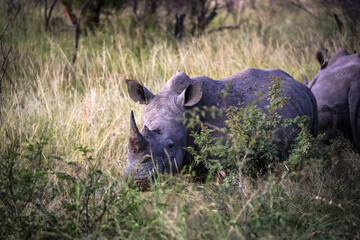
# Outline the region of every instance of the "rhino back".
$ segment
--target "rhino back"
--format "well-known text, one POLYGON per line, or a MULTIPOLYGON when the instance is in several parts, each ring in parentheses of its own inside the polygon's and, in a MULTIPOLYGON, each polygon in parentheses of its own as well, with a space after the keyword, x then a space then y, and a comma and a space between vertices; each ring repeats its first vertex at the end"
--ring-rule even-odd
MULTIPOLYGON (((336 51, 336 52, 331 58, 328 63, 327 67, 333 66, 336 65, 343 64, 344 60, 345 59, 339 60, 340 59, 345 56, 349 56, 349 54, 346 49, 342 48, 340 48, 340 49, 336 51)), ((346 57, 345 60, 346 62, 346 57)))
POLYGON ((328 67, 316 74, 309 86, 318 101, 318 105, 321 104, 321 106, 326 105, 331 107, 332 106, 342 104, 347 101, 349 89, 353 84, 357 84, 360 80, 360 56, 357 52, 356 54, 350 55, 338 54, 338 56, 334 55, 330 60, 331 64, 328 65, 328 67), (335 57, 335 60, 332 59, 335 57))
POLYGON ((360 67, 360 55, 357 53, 350 55, 343 52, 338 51, 330 60, 328 66, 324 71, 324 72, 328 71, 330 72, 343 71, 350 75, 357 74, 359 73, 360 67))
MULTIPOLYGON (((192 81, 200 81, 204 82, 203 89, 203 97, 197 106, 214 106, 225 109, 226 107, 233 106, 238 106, 239 102, 245 106, 252 102, 256 99, 256 92, 260 92, 260 98, 256 105, 261 109, 265 111, 269 103, 268 97, 269 87, 272 83, 271 76, 276 77, 280 77, 282 81, 281 85, 286 96, 290 98, 289 102, 285 104, 283 108, 278 110, 279 114, 284 118, 293 118, 306 115, 309 116, 311 123, 309 123, 310 129, 316 135, 317 115, 316 99, 310 90, 303 84, 293 79, 290 75, 279 69, 265 69, 267 70, 253 69, 249 68, 219 80, 214 80, 204 76, 200 76, 192 78, 192 81), (227 94, 225 101, 220 91, 226 88, 227 94)), ((219 122, 213 122, 215 125, 223 127, 224 118, 216 120, 219 122)))
MULTIPOLYGON (((312 122, 309 126, 317 125, 317 118, 316 101, 312 93, 305 85, 293 79, 290 75, 283 71, 278 69, 267 69, 263 70, 249 68, 219 80, 215 80, 205 76, 188 77, 185 73, 179 72, 166 83, 161 92, 175 92, 179 94, 191 84, 197 82, 203 82, 202 97, 200 101, 194 106, 189 108, 206 106, 208 107, 215 106, 224 110, 230 106, 239 106, 239 103, 246 106, 257 98, 256 93, 260 92, 260 98, 256 105, 265 112, 269 102, 268 97, 269 87, 272 83, 271 76, 276 77, 280 77, 282 81, 281 85, 284 90, 285 96, 289 97, 290 101, 285 104, 283 108, 278 110, 281 115, 285 118, 294 118, 299 115, 301 116, 305 115, 309 116, 312 122), (223 89, 226 93, 226 98, 224 98, 224 94, 223 89)), ((223 127, 225 118, 210 119, 210 115, 202 119, 218 127, 223 127)))
POLYGON ((290 75, 283 71, 278 69, 268 69, 264 70, 256 69, 246 69, 246 70, 230 76, 221 80, 226 82, 231 81, 231 90, 228 98, 228 102, 231 105, 237 105, 238 99, 239 99, 246 105, 254 101, 256 97, 255 93, 260 90, 263 94, 258 106, 263 110, 269 104, 268 97, 269 87, 272 83, 271 77, 277 77, 281 78, 281 87, 282 87, 286 97, 290 97, 290 102, 284 105, 283 110, 279 110, 283 117, 288 118, 292 118, 298 115, 309 115, 311 116, 316 105, 316 101, 310 90, 303 84, 293 79, 290 75))

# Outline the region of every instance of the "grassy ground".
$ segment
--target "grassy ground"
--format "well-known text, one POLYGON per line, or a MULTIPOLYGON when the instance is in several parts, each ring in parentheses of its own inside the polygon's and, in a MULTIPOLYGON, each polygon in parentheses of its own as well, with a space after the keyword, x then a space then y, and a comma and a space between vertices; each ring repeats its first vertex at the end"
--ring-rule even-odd
MULTIPOLYGON (((112 19, 114 28, 105 28, 94 36, 81 38, 77 62, 72 67, 73 36, 70 30, 50 32, 43 32, 41 14, 34 11, 11 21, 4 38, 5 45, 12 48, 12 65, 8 69, 9 78, 2 81, 1 109, 0 158, 1 164, 0 209, 4 215, 0 222, 0 239, 39 238, 201 239, 245 239, 249 238, 278 239, 349 239, 360 238, 360 192, 358 181, 360 174, 360 157, 351 150, 348 142, 338 141, 328 149, 328 153, 314 158, 314 163, 309 163, 295 173, 284 175, 280 181, 272 173, 267 179, 260 179, 255 184, 245 180, 245 198, 235 187, 219 185, 214 180, 204 184, 194 182, 191 176, 185 175, 162 179, 147 192, 141 192, 127 186, 122 177, 126 162, 130 110, 134 110, 138 125, 142 125, 143 107, 131 101, 126 90, 125 79, 138 79, 156 94, 164 84, 177 71, 184 71, 190 76, 205 75, 215 79, 219 79, 248 67, 257 68, 280 68, 301 82, 303 73, 310 78, 319 70, 314 55, 318 48, 327 47, 331 55, 340 47, 348 47, 349 35, 335 33, 325 38, 320 31, 303 27, 311 21, 295 25, 289 28, 286 21, 277 24, 267 36, 256 32, 251 24, 242 26, 239 30, 218 32, 177 42, 165 34, 133 32, 127 25, 115 25, 123 19, 112 19)), ((0 32, 5 29, 8 20, 3 13, 0 23, 0 32)))

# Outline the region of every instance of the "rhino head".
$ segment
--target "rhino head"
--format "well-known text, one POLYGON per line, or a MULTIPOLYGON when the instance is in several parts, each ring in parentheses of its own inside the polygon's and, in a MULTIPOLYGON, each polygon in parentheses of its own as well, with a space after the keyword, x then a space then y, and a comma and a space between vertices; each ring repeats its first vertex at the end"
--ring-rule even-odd
POLYGON ((183 114, 186 109, 193 106, 199 102, 202 96, 202 83, 200 82, 189 84, 186 88, 181 91, 173 91, 170 89, 163 89, 159 94, 155 95, 140 83, 135 80, 126 80, 130 97, 135 101, 145 105, 145 112, 144 125, 139 132, 135 120, 133 112, 131 112, 130 121, 130 133, 128 147, 127 164, 125 172, 125 177, 134 181, 142 188, 147 188, 149 185, 149 179, 155 177, 157 173, 168 173, 173 174, 179 172, 183 166, 186 146, 188 141, 188 134, 183 122, 183 114))

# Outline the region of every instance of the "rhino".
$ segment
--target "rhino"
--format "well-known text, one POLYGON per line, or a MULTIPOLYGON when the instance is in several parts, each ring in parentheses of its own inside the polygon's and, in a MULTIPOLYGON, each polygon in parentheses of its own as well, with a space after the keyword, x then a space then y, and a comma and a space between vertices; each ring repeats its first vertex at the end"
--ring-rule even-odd
MULTIPOLYGON (((193 140, 184 124, 185 112, 195 108, 214 107, 225 110, 229 106, 239 107, 239 101, 244 106, 254 101, 257 97, 255 93, 259 91, 265 93, 257 103, 257 107, 265 111, 269 103, 267 95, 273 77, 277 77, 282 79, 281 85, 283 92, 291 100, 278 110, 281 117, 293 119, 297 116, 308 116, 308 129, 316 135, 317 123, 317 109, 316 100, 310 90, 303 84, 293 79, 290 75, 279 69, 270 69, 262 70, 249 68, 219 80, 214 80, 205 76, 198 76, 190 78, 186 73, 180 72, 173 76, 165 85, 159 93, 155 95, 142 84, 135 80, 126 80, 129 95, 132 100, 145 105, 144 124, 140 132, 137 127, 132 110, 130 118, 130 133, 128 146, 127 163, 125 171, 125 178, 130 178, 143 188, 147 187, 151 178, 155 177, 157 172, 174 174, 180 172, 183 167, 192 161, 184 148, 188 146, 193 146, 193 140), (225 99, 219 92, 226 88, 227 94, 225 99)), ((206 115, 199 120, 206 125, 220 128, 225 126, 226 116, 214 118, 206 115)), ((286 136, 288 131, 283 131, 283 140, 282 145, 288 145, 296 136, 286 136)))
POLYGON ((324 146, 329 144, 331 139, 334 139, 338 133, 342 133, 350 138, 354 144, 358 152, 360 152, 360 55, 357 53, 350 55, 345 48, 341 48, 331 57, 329 61, 326 61, 327 50, 321 50, 316 53, 316 57, 320 65, 319 71, 308 84, 304 75, 304 82, 311 90, 317 100, 318 116, 318 132, 325 135, 321 140, 324 146))

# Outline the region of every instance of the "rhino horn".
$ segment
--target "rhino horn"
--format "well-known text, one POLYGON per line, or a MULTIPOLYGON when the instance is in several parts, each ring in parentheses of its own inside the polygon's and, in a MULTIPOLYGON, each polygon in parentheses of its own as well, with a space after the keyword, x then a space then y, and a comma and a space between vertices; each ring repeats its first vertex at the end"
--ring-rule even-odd
POLYGON ((140 153, 146 150, 148 143, 146 139, 144 137, 140 132, 137 127, 134 116, 133 111, 131 111, 130 122, 130 129, 129 146, 128 144, 129 150, 130 150, 134 153, 140 153))

